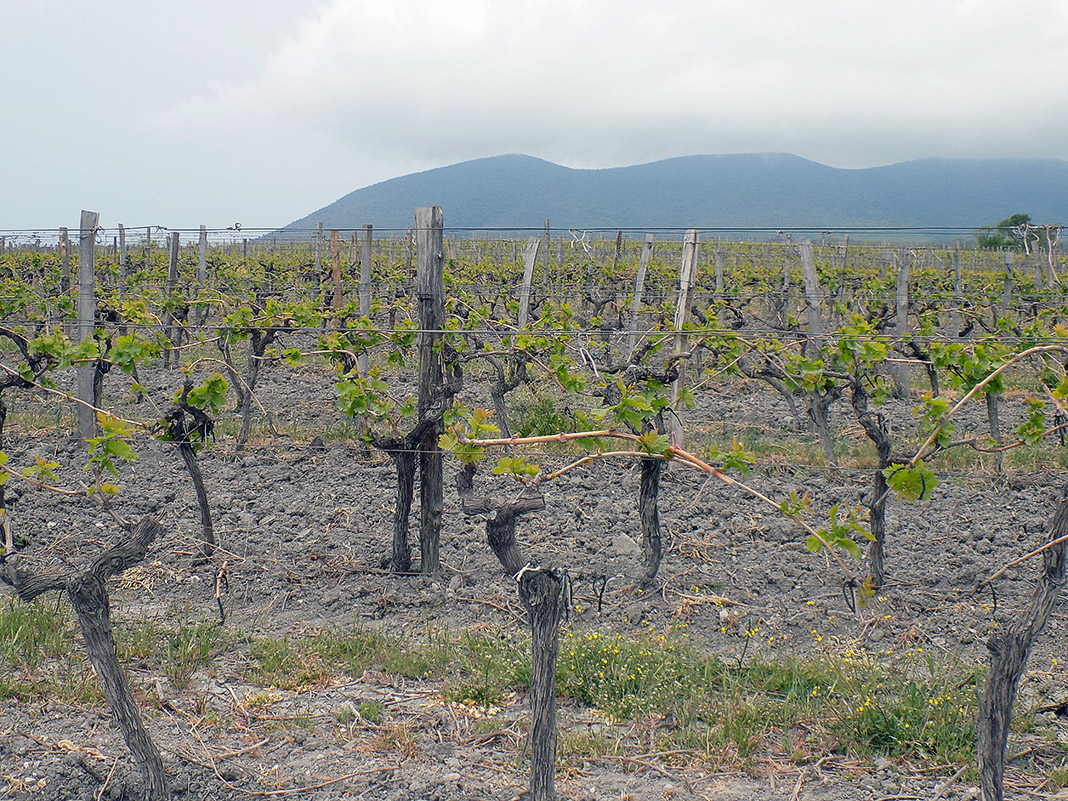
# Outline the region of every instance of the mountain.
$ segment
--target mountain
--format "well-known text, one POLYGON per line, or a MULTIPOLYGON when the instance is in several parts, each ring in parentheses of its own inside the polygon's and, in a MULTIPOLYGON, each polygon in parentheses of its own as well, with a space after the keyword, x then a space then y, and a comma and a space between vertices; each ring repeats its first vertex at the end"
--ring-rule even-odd
POLYGON ((1041 223, 1068 221, 1068 160, 926 159, 867 169, 838 169, 788 154, 690 155, 634 166, 594 170, 572 169, 526 155, 505 155, 478 159, 391 179, 355 191, 281 229, 276 235, 303 237, 321 221, 326 229, 349 229, 370 223, 378 230, 410 228, 416 206, 441 205, 446 227, 449 231, 541 229, 547 217, 555 229, 632 229, 677 228, 804 230, 887 228, 948 228, 962 234, 1022 211, 1041 223))

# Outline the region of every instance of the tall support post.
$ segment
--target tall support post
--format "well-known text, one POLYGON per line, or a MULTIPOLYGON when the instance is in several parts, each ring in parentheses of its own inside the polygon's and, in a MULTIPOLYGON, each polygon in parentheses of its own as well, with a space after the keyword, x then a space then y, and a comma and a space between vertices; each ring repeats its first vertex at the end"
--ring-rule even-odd
POLYGON ((800 243, 799 248, 802 269, 805 287, 805 295, 809 338, 817 338, 823 335, 823 327, 821 307, 821 295, 813 247, 811 241, 806 240, 800 243))
MULTIPOLYGON (((369 317, 371 305, 372 250, 373 240, 373 225, 365 224, 362 228, 362 234, 360 256, 359 311, 361 317, 369 317)), ((363 376, 368 368, 367 353, 361 353, 358 357, 358 369, 363 376)))
POLYGON ((550 219, 546 218, 544 224, 543 253, 543 283, 547 293, 550 289, 550 257, 551 235, 550 219))
POLYGON ((198 256, 197 283, 202 287, 206 285, 207 281, 207 262, 206 258, 207 252, 207 230, 206 225, 199 225, 198 256))
MULTIPOLYGON (((418 413, 421 420, 439 398, 443 381, 443 355, 436 346, 441 337, 444 324, 444 249, 442 208, 434 206, 416 208, 414 226, 417 266, 417 291, 419 314, 418 352, 419 358, 418 413)), ((425 574, 438 573, 440 568, 439 544, 443 507, 443 458, 437 442, 443 429, 440 419, 437 424, 429 428, 419 445, 420 457, 420 524, 421 572, 425 574)))
POLYGON ((533 273, 540 242, 537 238, 532 237, 528 241, 524 254, 524 269, 523 280, 520 292, 518 318, 518 326, 521 330, 526 327, 528 321, 529 305, 533 273))
POLYGON ((612 266, 612 275, 615 276, 617 270, 621 259, 623 247, 623 234, 622 230, 618 230, 616 235, 612 266))
POLYGON ((413 229, 410 228, 406 230, 405 247, 406 273, 409 278, 412 276, 413 264, 413 256, 415 245, 415 235, 413 229))
MULTIPOLYGON (((902 346, 909 332, 908 325, 908 289, 911 266, 911 255, 907 249, 903 249, 900 255, 896 285, 896 308, 895 337, 902 346)), ((902 363, 894 363, 891 368, 892 375, 895 385, 895 395, 900 398, 907 398, 909 394, 909 379, 908 370, 902 363)))
POLYGON ((959 338, 961 329, 960 312, 963 304, 962 291, 962 252, 959 240, 955 243, 953 270, 953 290, 954 294, 953 305, 953 309, 951 315, 951 330, 954 338, 959 338))
POLYGON ((335 314, 335 324, 340 325, 338 318, 342 305, 342 284, 341 251, 339 233, 338 229, 331 229, 329 238, 333 288, 333 296, 332 307, 335 314))
POLYGON ((316 232, 314 236, 314 243, 315 265, 317 279, 321 281, 322 269, 322 251, 324 223, 321 221, 317 223, 316 232))
POLYGON ((126 287, 126 282, 128 267, 128 256, 126 240, 126 231, 124 225, 119 224, 118 228, 119 252, 118 256, 119 268, 119 290, 120 298, 124 295, 126 287))
MULTIPOLYGON (((675 332, 675 352, 680 355, 689 348, 689 336, 682 330, 690 319, 691 298, 695 282, 698 259, 699 229, 688 229, 684 237, 678 299, 674 322, 675 332)), ((681 416, 677 407, 681 388, 685 382, 685 361, 680 361, 678 369, 678 377, 672 384, 671 400, 676 413, 672 417, 672 431, 678 445, 683 445, 683 432, 681 416)))
POLYGON ((721 249, 721 241, 717 239, 714 255, 714 264, 715 290, 717 299, 722 299, 724 291, 724 267, 721 249))
MULTIPOLYGON (((80 222, 78 299, 77 305, 78 315, 78 342, 84 341, 92 337, 95 317, 95 237, 100 218, 97 212, 82 210, 80 222)), ((94 365, 90 362, 77 366, 78 401, 77 416, 79 438, 85 441, 94 436, 95 414, 93 406, 93 391, 94 365)))
POLYGON ((649 261, 653 252, 654 234, 647 234, 639 259, 635 288, 631 308, 631 318, 628 336, 627 353, 628 360, 632 357, 635 350, 638 319, 644 292, 644 283, 649 261))
MULTIPOLYGON (((167 290, 167 297, 172 307, 177 283, 179 244, 179 233, 175 231, 168 236, 169 252, 167 290)), ((164 314, 164 329, 167 340, 173 345, 175 337, 175 316, 169 307, 164 314)), ((170 346, 164 353, 164 367, 169 366, 172 356, 177 363, 177 354, 173 354, 170 346)))
MULTIPOLYGON (((70 242, 68 229, 62 226, 59 230, 59 240, 58 247, 61 264, 60 295, 64 297, 69 297, 71 281, 70 242)), ((67 337, 71 337, 73 333, 73 326, 70 320, 64 315, 63 329, 67 337)))
POLYGON ((71 267, 70 260, 70 246, 68 229, 62 226, 59 230, 59 251, 61 263, 61 293, 65 295, 69 292, 70 288, 71 267))

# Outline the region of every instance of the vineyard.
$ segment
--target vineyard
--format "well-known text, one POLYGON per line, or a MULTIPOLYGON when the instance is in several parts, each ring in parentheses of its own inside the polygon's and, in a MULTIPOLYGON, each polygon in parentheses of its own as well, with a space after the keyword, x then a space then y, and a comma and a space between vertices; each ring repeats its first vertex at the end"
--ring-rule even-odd
POLYGON ((1056 230, 1027 228, 1021 250, 851 241, 849 236, 742 241, 691 230, 595 234, 547 229, 529 236, 451 237, 438 208, 421 208, 408 231, 309 231, 302 241, 242 238, 242 233, 107 230, 85 212, 81 236, 0 242, 0 576, 10 592, 0 607, 0 798, 494 798, 865 799, 1046 797, 1068 785, 1068 686, 1062 589, 1068 540, 1068 318, 1056 230))

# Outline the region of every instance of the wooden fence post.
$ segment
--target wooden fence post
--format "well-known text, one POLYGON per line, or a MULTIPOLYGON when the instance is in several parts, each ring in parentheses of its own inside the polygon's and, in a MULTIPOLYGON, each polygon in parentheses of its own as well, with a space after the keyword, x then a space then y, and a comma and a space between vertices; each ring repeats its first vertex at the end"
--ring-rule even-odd
MULTIPOLYGON (((58 247, 61 263, 60 295, 68 298, 70 292, 71 278, 70 248, 69 233, 67 227, 60 227, 59 232, 59 240, 58 247)), ((63 330, 67 337, 72 337, 74 327, 68 318, 64 315, 63 330)))
POLYGON ((206 285, 207 281, 207 267, 206 263, 207 245, 207 232, 206 225, 199 225, 198 256, 197 283, 202 287, 206 285))
MULTIPOLYGON (((911 255, 907 249, 902 249, 899 260, 898 271, 896 283, 896 308, 895 337, 898 341, 901 348, 908 333, 908 289, 911 267, 911 255)), ((909 376, 907 366, 896 362, 891 364, 891 372, 895 385, 895 393, 898 398, 907 398, 909 394, 909 376)))
POLYGON ((636 340, 637 324, 642 301, 646 273, 653 249, 654 234, 647 234, 640 256, 631 308, 631 318, 628 336, 627 353, 628 360, 633 356, 636 340))
POLYGON ((125 227, 120 223, 118 227, 119 251, 118 257, 119 265, 119 289, 120 297, 124 294, 126 287, 126 282, 128 267, 128 258, 125 227))
POLYGON ((317 225, 316 231, 313 238, 314 244, 314 249, 315 267, 317 279, 321 281, 322 271, 322 254, 323 232, 324 228, 322 220, 317 225))
POLYGON ((69 293, 70 287, 71 268, 70 261, 70 247, 68 229, 62 226, 59 230, 59 251, 61 263, 61 283, 60 287, 61 293, 65 295, 69 293))
POLYGON ((952 335, 955 339, 959 337, 961 329, 960 314, 963 303, 961 291, 962 267, 962 254, 959 239, 955 246, 954 260, 953 269, 954 273, 953 282, 954 304, 951 316, 951 327, 952 335))
POLYGON ((823 332, 821 305, 821 295, 812 242, 807 240, 800 243, 799 250, 805 286, 805 293, 809 338, 815 338, 822 336, 823 332))
POLYGON ((335 314, 335 325, 339 325, 338 317, 342 304, 342 286, 341 253, 338 229, 331 229, 329 237, 333 288, 333 296, 332 307, 335 314))
POLYGON ((1011 306, 1015 275, 1014 272, 1014 263, 1015 257, 1013 251, 1006 251, 1004 255, 1004 266, 1005 270, 1004 283, 1001 301, 1002 301, 1001 315, 1007 315, 1011 306))
MULTIPOLYGON (((95 238, 100 216, 97 212, 82 210, 80 222, 78 298, 78 341, 82 342, 92 337, 95 319, 95 238)), ((95 366, 92 362, 78 365, 77 373, 78 400, 77 411, 78 433, 84 442, 93 436, 95 425, 93 382, 95 366)))
POLYGON ((532 279, 534 267, 540 243, 539 239, 532 237, 528 241, 524 254, 524 269, 523 280, 520 292, 518 318, 518 329, 523 329, 527 326, 532 279))
POLYGON ((543 282, 546 293, 550 292, 550 256, 551 236, 550 219, 546 218, 544 223, 543 254, 543 282))
MULTIPOLYGON (((691 297, 695 282, 698 257, 699 235, 698 229, 688 229, 684 237, 682 259, 680 271, 680 285, 674 322, 675 332, 675 354, 682 354, 688 347, 689 337, 683 332, 683 328, 690 318, 691 297)), ((679 361, 678 377, 672 385, 671 399, 673 408, 677 406, 681 388, 685 381, 685 361, 679 361)), ((682 447, 684 435, 679 409, 675 408, 671 426, 678 445, 682 447)))
POLYGON ((714 257, 715 290, 717 299, 722 298, 724 290, 724 268, 721 247, 721 240, 717 239, 714 257))
MULTIPOLYGON (((415 210, 415 232, 417 261, 417 291, 419 314, 418 352, 419 356, 418 411, 420 420, 438 398, 443 380, 443 357, 436 347, 444 325, 444 269, 443 216, 441 207, 420 207, 415 210)), ((428 430, 419 445, 420 457, 420 524, 421 572, 425 574, 437 573, 440 568, 439 544, 443 507, 443 458, 437 441, 443 430, 440 421, 428 430)))
MULTIPOLYGON (((359 313, 361 317, 370 317, 371 304, 372 256, 373 232, 373 225, 365 224, 362 228, 362 237, 360 257, 359 304, 359 313)), ((368 368, 368 357, 365 352, 358 355, 358 369, 361 375, 365 375, 368 368)))
MULTIPOLYGON (((167 291, 168 306, 164 316, 164 326, 165 334, 170 344, 164 352, 164 368, 170 364, 172 356, 172 347, 174 343, 174 326, 175 318, 172 309, 177 281, 179 242, 179 233, 175 231, 169 234, 169 253, 167 291)), ((174 363, 177 364, 177 354, 173 354, 174 363)))
POLYGON ((616 234, 614 253, 612 263, 612 275, 615 276, 621 258, 623 246, 623 233, 620 229, 616 234))

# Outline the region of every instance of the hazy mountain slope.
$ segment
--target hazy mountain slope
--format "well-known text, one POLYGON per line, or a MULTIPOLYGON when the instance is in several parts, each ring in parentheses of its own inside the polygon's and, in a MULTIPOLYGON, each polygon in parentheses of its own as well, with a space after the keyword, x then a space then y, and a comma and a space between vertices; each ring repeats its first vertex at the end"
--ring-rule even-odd
POLYGON ((1068 219, 1068 166, 1067 161, 930 159, 860 170, 837 169, 787 154, 747 154, 688 156, 634 166, 597 170, 574 170, 529 156, 507 155, 475 160, 403 176, 357 190, 281 229, 299 236, 322 220, 326 228, 351 228, 370 223, 380 231, 410 227, 415 206, 442 205, 447 229, 540 229, 548 217, 554 228, 653 228, 662 227, 822 229, 826 228, 952 226, 966 229, 993 223, 1016 212, 1028 212, 1035 221, 1062 222, 1068 219))

